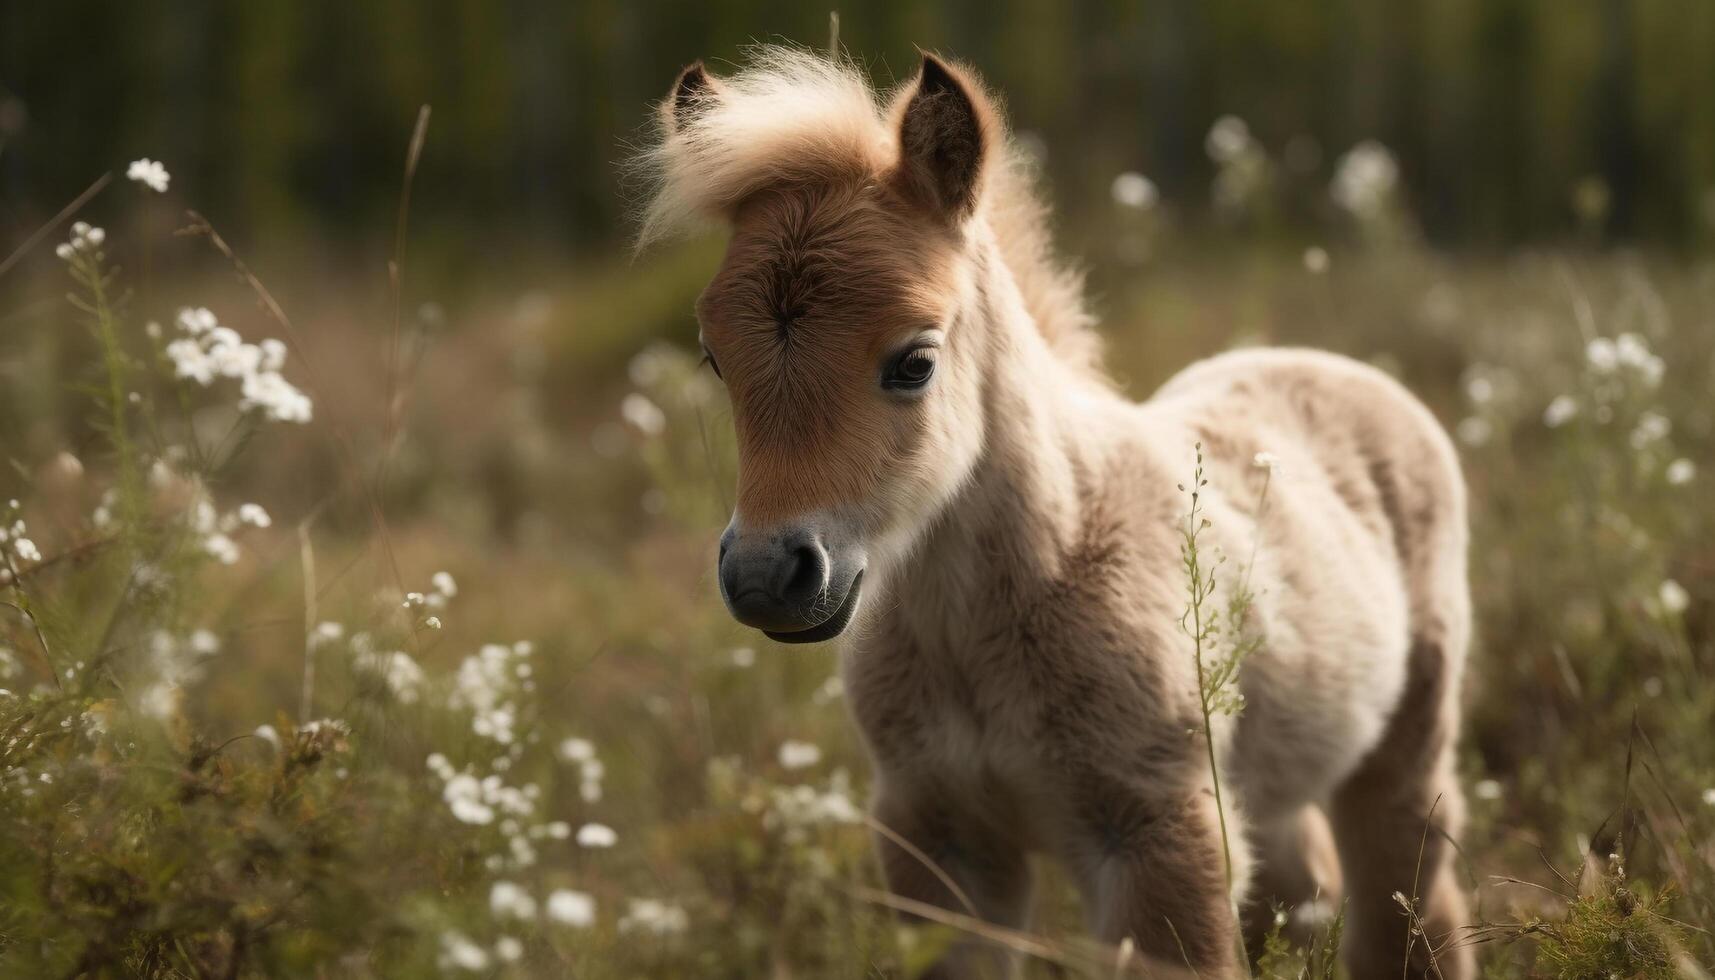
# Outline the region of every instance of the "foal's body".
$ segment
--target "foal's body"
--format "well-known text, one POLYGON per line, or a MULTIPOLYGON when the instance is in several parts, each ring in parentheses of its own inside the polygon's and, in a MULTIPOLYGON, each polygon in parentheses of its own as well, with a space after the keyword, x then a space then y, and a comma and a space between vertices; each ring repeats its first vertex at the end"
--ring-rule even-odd
MULTIPOLYGON (((733 231, 724 263, 697 305, 703 346, 730 393, 740 456, 737 507, 721 544, 721 591, 735 617, 781 640, 809 643, 851 631, 842 658, 850 704, 877 765, 875 815, 891 832, 878 840, 890 887, 907 897, 1018 926, 1028 917, 1030 852, 1058 857, 1079 882, 1097 936, 1216 978, 1238 971, 1238 936, 1205 738, 1213 739, 1226 794, 1234 886, 1255 908, 1346 895, 1346 956, 1355 976, 1470 977, 1469 954, 1446 945, 1465 920, 1447 842, 1462 814, 1450 763, 1468 621, 1463 487, 1451 445, 1427 411, 1382 373, 1330 354, 1260 350, 1223 355, 1183 371, 1146 404, 1129 403, 1100 374, 1078 279, 1053 262, 1043 219, 994 108, 972 76, 934 59, 884 107, 851 66, 776 48, 730 80, 688 68, 663 106, 664 138, 646 159, 660 180, 643 235, 657 238, 690 217, 720 217, 733 231), (1216 608, 1244 575, 1254 598, 1244 629, 1261 643, 1241 668, 1244 711, 1204 734, 1179 548, 1196 445, 1205 451, 1203 560, 1223 554, 1216 608), (1414 938, 1395 893, 1416 897, 1425 937, 1414 938), (1272 476, 1252 463, 1259 451, 1277 455, 1284 469, 1272 476), (1329 871, 1327 825, 1338 842, 1340 874, 1329 871)), ((971 946, 943 964, 950 974, 980 969, 986 951, 971 946)))
MULTIPOLYGON (((1204 745, 1193 648, 1179 624, 1188 596, 1179 554, 1193 444, 1203 442, 1207 467, 1203 548, 1226 554, 1222 589, 1230 589, 1253 552, 1251 626, 1263 641, 1242 668, 1243 714, 1216 734, 1241 888, 1254 843, 1257 904, 1337 898, 1339 880, 1319 880, 1301 830, 1306 805, 1326 806, 1334 816, 1352 897, 1350 951, 1359 977, 1399 974, 1407 925, 1391 893, 1430 894, 1415 861, 1428 826, 1456 833, 1460 803, 1450 757, 1466 628, 1462 486, 1450 445, 1425 411, 1388 377, 1354 362, 1309 351, 1259 350, 1226 355, 1189 368, 1143 405, 1068 385, 1066 399, 1031 397, 1016 425, 997 431, 969 486, 912 560, 901 567, 842 654, 849 701, 877 760, 877 817, 931 855, 990 920, 1023 927, 1029 908, 1028 852, 1045 852, 1065 862, 1080 885, 1098 935, 1206 966, 1232 952, 1221 841, 1204 745), (1252 460, 1262 450, 1282 456, 1282 473, 1269 481, 1252 460)), ((883 840, 885 866, 895 889, 956 908, 959 903, 916 858, 883 840)), ((1438 881, 1430 934, 1442 938, 1463 919, 1449 881, 1438 881)), ((1423 868, 1444 875, 1445 841, 1431 829, 1423 868)), ((1445 951, 1439 966, 1452 977, 1458 956, 1445 951)), ((1020 373, 1032 391, 1058 389, 1020 373)))

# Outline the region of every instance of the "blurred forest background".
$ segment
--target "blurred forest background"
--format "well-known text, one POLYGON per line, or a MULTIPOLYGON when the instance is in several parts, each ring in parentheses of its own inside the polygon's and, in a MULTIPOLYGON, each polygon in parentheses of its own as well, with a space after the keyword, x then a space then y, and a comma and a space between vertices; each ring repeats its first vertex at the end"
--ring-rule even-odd
MULTIPOLYGON (((1247 120, 1264 144, 1291 148, 1288 165, 1315 173, 1356 142, 1375 138, 1394 150, 1425 232, 1437 245, 1490 247, 1584 233, 1572 198, 1580 186, 1607 199, 1592 220, 1602 241, 1645 241, 1678 247, 1710 242, 1715 226, 1715 6, 1690 0, 1333 0, 1265 5, 1245 0, 919 2, 883 0, 844 11, 840 38, 885 86, 910 74, 918 45, 969 60, 1008 100, 1015 127, 1040 136, 1057 200, 1074 215, 1104 206, 1110 176, 1132 169, 1150 175, 1170 201, 1200 198, 1212 175, 1202 142, 1212 120, 1227 113, 1247 120)), ((71 0, 0 7, 0 197, 9 238, 82 189, 96 168, 171 147, 177 178, 197 188, 200 207, 237 236, 262 242, 361 240, 390 227, 404 142, 422 102, 436 111, 414 209, 420 246, 471 253, 528 242, 578 250, 607 249, 626 236, 625 200, 614 169, 677 69, 694 58, 737 59, 744 43, 785 38, 814 46, 827 43, 828 9, 796 2, 374 2, 116 4, 71 0)))
MULTIPOLYGON (((828 645, 786 650, 730 621, 711 575, 735 470, 725 393, 695 353, 692 304, 720 258, 719 233, 632 256, 634 195, 619 165, 648 134, 652 105, 692 59, 726 71, 755 40, 828 45, 828 8, 773 0, 527 2, 267 0, 232 3, 0 0, 0 975, 299 976, 913 976, 952 933, 898 928, 882 901, 861 815, 866 777, 828 645), (193 379, 215 337, 274 349, 314 418, 267 419, 229 377, 193 379), (407 148, 423 105, 433 107, 402 220, 407 148), (28 248, 29 238, 104 173, 112 181, 28 248), (204 215, 279 307, 200 231, 187 210, 204 215), (144 156, 172 174, 164 192, 124 176, 144 156)), ((1113 376, 1138 398, 1192 360, 1243 343, 1307 344, 1362 358, 1402 378, 1457 436, 1471 489, 1476 630, 1460 771, 1472 801, 1460 875, 1474 892, 1486 977, 1707 977, 1715 946, 1715 292, 1715 4, 1706 0, 1157 0, 881 2, 841 11, 839 42, 885 88, 915 72, 918 46, 967 60, 1007 102, 1016 136, 1041 160, 1063 250, 1087 267, 1113 376)), ((1115 975, 1114 952, 1082 943, 1074 893, 1049 877, 1031 976, 1115 975)), ((1279 950, 1267 977, 1306 976, 1316 956, 1279 950)))

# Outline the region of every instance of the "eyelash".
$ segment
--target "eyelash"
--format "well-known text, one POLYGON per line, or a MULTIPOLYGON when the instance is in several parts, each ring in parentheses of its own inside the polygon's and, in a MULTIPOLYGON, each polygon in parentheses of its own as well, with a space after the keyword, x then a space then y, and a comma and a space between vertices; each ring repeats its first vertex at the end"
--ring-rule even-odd
POLYGON ((701 364, 706 365, 711 369, 718 379, 724 380, 721 374, 718 364, 707 350, 702 352, 701 364))

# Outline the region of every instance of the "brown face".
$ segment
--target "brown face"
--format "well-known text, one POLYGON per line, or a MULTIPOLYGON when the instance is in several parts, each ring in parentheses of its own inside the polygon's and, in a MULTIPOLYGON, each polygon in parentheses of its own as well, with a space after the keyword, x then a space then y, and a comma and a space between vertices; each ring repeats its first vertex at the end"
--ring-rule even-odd
POLYGON ((788 641, 815 641, 840 633, 855 612, 861 578, 871 558, 945 493, 946 466, 968 455, 973 441, 958 368, 963 342, 956 327, 958 236, 925 220, 886 185, 781 189, 748 202, 739 211, 724 265, 697 303, 702 345, 730 393, 739 450, 739 483, 734 518, 722 539, 721 584, 728 606, 739 620, 788 641))
MULTIPOLYGON (((739 450, 738 504, 721 542, 721 592, 736 619, 791 643, 827 639, 843 631, 856 613, 865 573, 879 574, 906 552, 972 471, 983 441, 981 328, 970 220, 978 209, 985 161, 998 130, 991 109, 957 70, 927 55, 921 71, 889 108, 895 156, 880 159, 886 139, 782 139, 773 113, 801 111, 808 97, 799 89, 782 103, 774 86, 747 80, 728 89, 697 64, 683 71, 661 113, 671 137, 662 151, 672 172, 775 155, 760 181, 706 169, 698 177, 727 197, 719 208, 733 229, 725 262, 697 304, 702 346, 729 389, 739 450)), ((827 108, 849 138, 852 106, 836 94, 827 108)))

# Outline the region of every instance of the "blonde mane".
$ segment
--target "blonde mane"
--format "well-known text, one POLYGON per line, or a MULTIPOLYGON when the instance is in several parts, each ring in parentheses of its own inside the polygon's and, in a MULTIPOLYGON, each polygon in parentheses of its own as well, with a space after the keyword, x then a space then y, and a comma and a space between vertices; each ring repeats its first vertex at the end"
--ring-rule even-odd
MULTIPOLYGON (((897 162, 898 148, 888 109, 899 93, 879 93, 849 58, 831 58, 800 48, 766 44, 749 50, 746 66, 682 100, 671 94, 659 110, 656 137, 633 159, 632 170, 648 189, 637 245, 640 250, 720 220, 752 194, 782 183, 864 181, 879 177, 897 162)), ((1030 314, 1053 349, 1070 363, 1094 368, 1101 350, 1084 298, 1082 274, 1056 258, 1048 225, 1049 210, 1036 191, 1037 175, 1032 158, 1006 133, 1003 122, 978 211, 989 223, 1030 314)), ((979 90, 973 95, 997 105, 967 67, 962 74, 979 90)))

